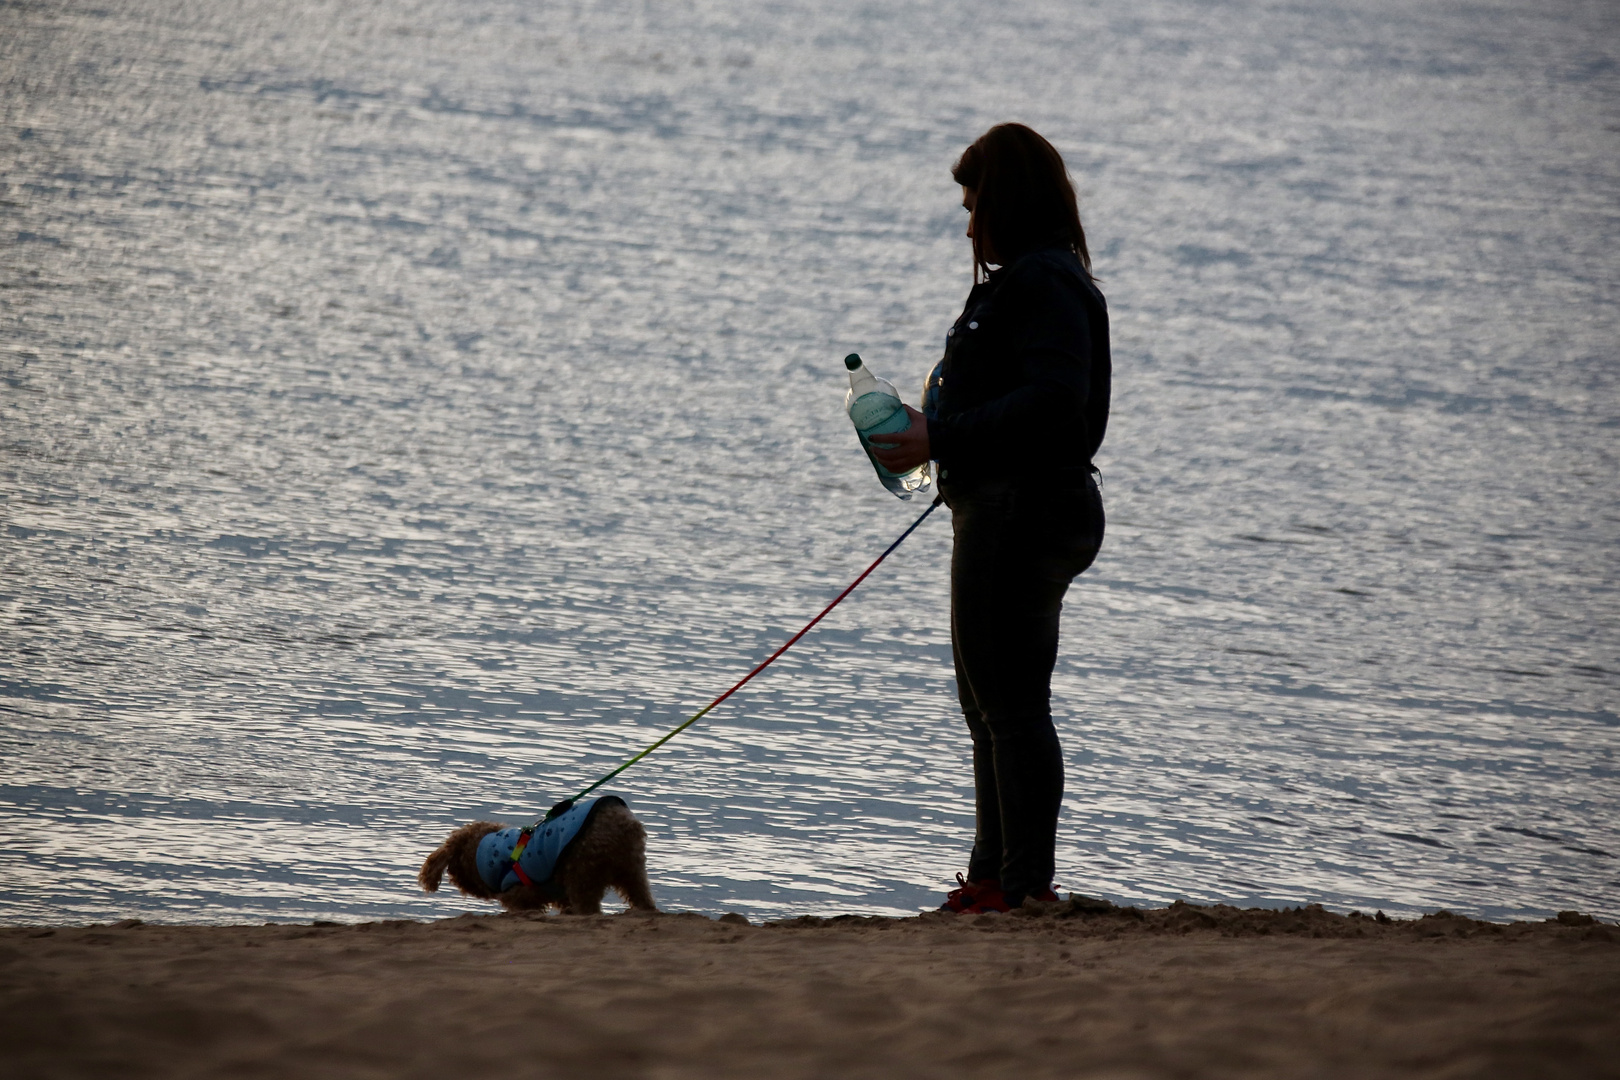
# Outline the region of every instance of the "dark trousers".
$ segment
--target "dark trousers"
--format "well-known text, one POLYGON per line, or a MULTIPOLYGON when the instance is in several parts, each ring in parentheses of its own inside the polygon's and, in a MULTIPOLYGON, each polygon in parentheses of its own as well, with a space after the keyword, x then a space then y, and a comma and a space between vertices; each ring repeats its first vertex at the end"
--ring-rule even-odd
POLYGON ((1089 476, 1080 487, 1036 494, 993 485, 946 493, 953 512, 954 542, 951 569, 951 630, 959 698, 972 739, 976 801, 976 835, 968 872, 969 880, 999 879, 1010 905, 1050 887, 1054 873, 1056 828, 1064 782, 1063 758, 1050 710, 1050 681, 1056 658, 1062 600, 1072 579, 1092 563, 1103 539, 1104 517, 1100 494, 1089 476))

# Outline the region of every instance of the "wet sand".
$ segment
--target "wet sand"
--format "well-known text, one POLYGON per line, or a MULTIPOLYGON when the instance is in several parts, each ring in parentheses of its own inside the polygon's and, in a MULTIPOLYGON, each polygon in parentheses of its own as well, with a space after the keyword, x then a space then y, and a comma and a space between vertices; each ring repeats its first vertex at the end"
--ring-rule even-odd
POLYGON ((140 925, 0 930, 0 1041, 11 1077, 431 1077, 487 1075, 572 1078, 847 1077, 1620 1077, 1620 930, 1573 916, 1545 923, 1489 924, 1438 914, 1407 922, 1335 915, 1311 908, 1280 912, 1174 906, 1145 912, 1080 902, 1035 916, 801 919, 761 926, 689 915, 582 918, 473 915, 432 923, 226 927, 140 925))

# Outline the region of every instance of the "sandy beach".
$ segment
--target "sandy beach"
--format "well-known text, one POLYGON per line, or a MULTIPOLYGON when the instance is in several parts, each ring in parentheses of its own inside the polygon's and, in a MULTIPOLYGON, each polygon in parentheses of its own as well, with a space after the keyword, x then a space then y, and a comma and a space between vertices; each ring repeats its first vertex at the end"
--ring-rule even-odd
POLYGON ((208 927, 138 924, 0 930, 0 1040, 14 1077, 344 1076, 727 1077, 1620 1077, 1620 930, 1570 913, 1545 923, 1489 924, 1439 913, 1409 922, 1297 909, 1282 912, 1181 906, 1145 911, 1077 901, 1034 916, 801 919, 762 925, 690 914, 583 918, 471 915, 435 922, 208 927))

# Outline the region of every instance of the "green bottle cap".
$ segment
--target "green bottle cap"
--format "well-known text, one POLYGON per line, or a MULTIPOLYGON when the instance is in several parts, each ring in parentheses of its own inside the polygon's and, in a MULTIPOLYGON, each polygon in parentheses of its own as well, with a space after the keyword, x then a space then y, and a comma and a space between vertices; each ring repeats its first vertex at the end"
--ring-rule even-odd
POLYGON ((844 361, 847 369, 850 371, 854 371, 862 366, 862 361, 860 357, 857 353, 852 353, 847 355, 844 361))

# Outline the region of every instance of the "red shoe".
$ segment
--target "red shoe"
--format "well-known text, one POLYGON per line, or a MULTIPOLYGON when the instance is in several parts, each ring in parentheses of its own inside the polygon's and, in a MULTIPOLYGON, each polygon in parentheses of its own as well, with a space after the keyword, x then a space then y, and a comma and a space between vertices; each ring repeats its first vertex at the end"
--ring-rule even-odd
MULTIPOLYGON (((981 914, 989 912, 1007 913, 1012 909, 1004 894, 998 887, 994 889, 981 889, 971 904, 961 910, 961 914, 981 914)), ((1036 893, 1030 894, 1026 899, 1033 899, 1043 903, 1057 902, 1058 897, 1050 887, 1036 893)))
POLYGON ((963 875, 959 872, 955 876, 960 887, 949 892, 945 901, 938 910, 947 912, 962 913, 974 905, 979 896, 986 892, 992 892, 999 901, 1000 895, 999 881, 995 879, 985 879, 971 882, 964 879, 963 875))
POLYGON ((960 914, 983 914, 991 912, 1007 913, 1010 909, 1004 895, 998 886, 993 888, 981 888, 969 905, 960 910, 960 914))

